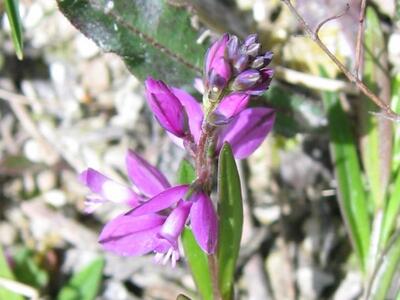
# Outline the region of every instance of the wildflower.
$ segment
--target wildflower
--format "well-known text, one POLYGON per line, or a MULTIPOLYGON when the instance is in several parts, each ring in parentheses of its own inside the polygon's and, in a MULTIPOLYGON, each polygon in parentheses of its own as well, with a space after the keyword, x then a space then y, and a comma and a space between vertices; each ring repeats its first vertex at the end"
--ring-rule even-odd
MULTIPOLYGON (((225 141, 231 145, 235 158, 240 159, 244 159, 253 153, 263 141, 272 128, 275 118, 274 110, 270 108, 245 108, 249 101, 249 94, 242 92, 234 92, 223 98, 214 111, 214 121, 215 125, 220 125, 217 140, 218 141, 216 149, 218 153, 225 141)), ((171 136, 174 142, 181 146, 186 144, 188 136, 197 144, 200 138, 202 125, 204 118, 204 114, 201 105, 189 94, 182 90, 173 87, 169 88, 183 107, 188 120, 190 132, 183 138, 177 135, 171 136)))
POLYGON ((141 205, 127 213, 119 216, 106 224, 100 235, 99 241, 105 249, 119 255, 130 256, 142 255, 151 252, 156 252, 155 261, 165 264, 169 259, 173 267, 180 256, 178 244, 178 239, 189 219, 190 219, 192 229, 197 242, 204 252, 209 254, 214 253, 217 241, 217 217, 212 203, 208 196, 202 192, 197 192, 188 199, 182 200, 190 187, 187 185, 182 185, 167 189, 141 205), (170 212, 166 214, 160 213, 170 208, 170 212))
POLYGON ((234 91, 241 91, 251 95, 260 95, 268 88, 274 72, 272 69, 267 67, 272 59, 273 53, 269 51, 263 53, 261 50, 261 45, 256 34, 249 35, 241 44, 237 36, 225 34, 212 45, 206 55, 204 73, 204 83, 207 93, 210 93, 211 97, 218 97, 223 89, 228 93, 234 91))
POLYGON ((85 206, 86 204, 85 212, 90 213, 105 202, 110 201, 116 203, 126 204, 132 207, 136 207, 143 202, 170 187, 170 184, 163 174, 158 169, 151 165, 136 153, 128 149, 125 160, 128 176, 134 185, 132 188, 116 182, 103 174, 91 168, 89 168, 81 173, 79 176, 80 181, 88 187, 94 193, 86 198, 85 206))
POLYGON ((182 105, 173 92, 168 86, 161 81, 159 81, 149 78, 145 81, 146 89, 146 94, 149 105, 160 124, 169 132, 181 138, 186 135, 186 125, 185 127, 186 120, 184 111, 182 105))

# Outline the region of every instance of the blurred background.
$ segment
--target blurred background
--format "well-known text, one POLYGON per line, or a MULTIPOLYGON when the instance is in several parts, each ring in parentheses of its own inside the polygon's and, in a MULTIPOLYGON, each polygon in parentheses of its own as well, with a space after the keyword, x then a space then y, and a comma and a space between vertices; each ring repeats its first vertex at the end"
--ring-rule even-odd
MULTIPOLYGON (((137 258, 119 257, 101 251, 96 237, 105 223, 127 208, 107 204, 89 216, 83 212, 87 189, 78 182, 77 173, 90 166, 122 183, 126 182, 124 157, 128 148, 134 149, 162 170, 171 182, 176 182, 175 175, 184 152, 174 145, 152 116, 145 102, 143 85, 127 68, 124 62, 118 55, 104 52, 93 42, 77 30, 60 11, 55 1, 37 0, 19 0, 19 10, 23 31, 23 61, 16 57, 4 4, 0 3, 0 244, 0 300, 27 299, 103 299, 108 300, 143 299, 173 299, 181 292, 196 300, 194 284, 183 258, 175 269, 154 264, 151 255, 137 258)), ((342 219, 337 199, 337 185, 330 156, 328 122, 320 96, 327 91, 341 95, 355 133, 360 138, 356 105, 365 100, 309 38, 305 37, 295 18, 280 0, 209 0, 183 1, 173 0, 169 5, 177 6, 189 15, 190 25, 197 35, 197 43, 204 49, 220 34, 226 31, 242 35, 258 32, 264 49, 275 52, 273 66, 277 72, 272 86, 261 102, 278 110, 278 121, 274 131, 249 159, 238 163, 244 185, 245 223, 237 276, 237 299, 329 299, 342 300, 359 299, 363 292, 363 278, 342 219), (328 79, 320 77, 320 65, 325 68, 328 79)), ((352 70, 355 61, 360 1, 350 0, 348 10, 343 16, 328 23, 321 29, 320 36, 332 52, 352 70)), ((376 12, 384 42, 385 59, 383 66, 385 74, 396 76, 400 65, 400 32, 395 0, 366 1, 376 12)), ((346 11, 346 0, 297 0, 297 8, 312 28, 327 18, 346 11)), ((383 89, 390 91, 390 85, 383 84, 383 89)))

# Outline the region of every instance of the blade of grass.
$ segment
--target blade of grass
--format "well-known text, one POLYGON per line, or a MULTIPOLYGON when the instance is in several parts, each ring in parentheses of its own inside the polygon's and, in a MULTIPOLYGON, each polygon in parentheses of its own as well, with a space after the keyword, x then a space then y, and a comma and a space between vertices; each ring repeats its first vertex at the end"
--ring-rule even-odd
MULTIPOLYGON (((352 129, 348 119, 340 104, 337 93, 326 92, 322 95, 324 105, 327 112, 330 137, 330 144, 332 160, 334 165, 338 188, 339 195, 338 199, 343 217, 356 254, 359 260, 362 271, 366 269, 370 237, 370 222, 368 210, 368 204, 363 185, 360 165, 356 147, 356 143, 352 134, 352 129)), ((325 75, 327 73, 321 72, 325 75)))
POLYGON ((17 57, 21 60, 23 59, 23 40, 22 27, 18 6, 18 0, 5 0, 5 7, 11 30, 11 34, 17 57))
POLYGON ((398 289, 397 291, 391 287, 396 287, 398 284, 398 275, 400 263, 400 234, 398 233, 392 239, 390 244, 387 248, 383 253, 379 260, 368 289, 366 299, 371 300, 382 300, 399 298, 398 289))
MULTIPOLYGON (((9 266, 6 258, 4 254, 1 245, 0 247, 0 278, 15 280, 15 278, 9 266)), ((14 293, 11 291, 4 288, 0 287, 0 299, 19 300, 23 300, 23 297, 19 295, 14 293)))
MULTIPOLYGON (((370 190, 370 196, 376 212, 381 212, 383 208, 386 189, 390 175, 392 144, 392 126, 391 122, 383 118, 378 118, 370 112, 377 111, 377 106, 369 101, 361 101, 359 111, 360 116, 361 148, 362 159, 370 190)), ((374 9, 368 7, 366 15, 366 19, 365 42, 364 46, 365 52, 364 72, 363 76, 368 87, 388 103, 390 99, 390 79, 388 76, 388 71, 385 39, 382 32, 379 19, 374 9)))
POLYGON ((225 143, 220 153, 218 169, 218 190, 219 204, 218 208, 219 220, 219 235, 218 254, 219 276, 219 284, 223 300, 232 299, 234 276, 239 251, 242 232, 243 216, 243 211, 240 180, 236 164, 232 154, 231 146, 225 143))

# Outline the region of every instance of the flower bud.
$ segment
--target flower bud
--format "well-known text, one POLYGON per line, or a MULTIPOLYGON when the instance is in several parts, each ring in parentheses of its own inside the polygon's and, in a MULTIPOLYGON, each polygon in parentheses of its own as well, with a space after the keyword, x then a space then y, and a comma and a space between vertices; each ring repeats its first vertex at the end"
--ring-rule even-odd
POLYGON ((243 43, 243 45, 247 47, 254 43, 258 42, 258 38, 257 34, 252 34, 248 36, 247 36, 243 43))
POLYGON ((251 69, 243 72, 238 75, 235 79, 232 85, 232 89, 236 91, 245 91, 249 89, 255 85, 261 77, 258 71, 253 69, 251 69))
POLYGON ((242 72, 243 70, 247 68, 249 59, 247 55, 241 55, 237 57, 232 61, 232 62, 234 70, 238 73, 242 72))
POLYGON ((173 134, 179 137, 184 137, 186 134, 186 115, 183 107, 179 100, 165 83, 153 79, 150 77, 145 81, 146 91, 146 97, 150 107, 157 120, 158 120, 161 126, 173 134))
MULTIPOLYGON (((220 69, 221 59, 225 58, 225 56, 227 45, 229 39, 229 35, 228 34, 224 34, 221 38, 214 43, 209 49, 206 55, 205 63, 204 68, 204 74, 205 78, 209 78, 207 77, 210 76, 210 71, 213 69, 218 70, 220 69)), ((219 75, 222 76, 224 75, 219 75)))
POLYGON ((253 57, 257 56, 261 47, 262 46, 258 43, 255 43, 251 45, 245 50, 245 54, 246 54, 253 57))
POLYGON ((262 68, 264 66, 265 58, 264 56, 259 56, 255 58, 251 65, 251 68, 258 69, 262 68))
POLYGON ((237 37, 236 36, 232 36, 229 40, 228 44, 227 49, 228 58, 232 60, 233 59, 238 55, 239 47, 239 41, 237 37))
POLYGON ((265 61, 265 65, 267 65, 271 62, 273 57, 273 52, 271 51, 269 51, 265 53, 264 56, 265 61))

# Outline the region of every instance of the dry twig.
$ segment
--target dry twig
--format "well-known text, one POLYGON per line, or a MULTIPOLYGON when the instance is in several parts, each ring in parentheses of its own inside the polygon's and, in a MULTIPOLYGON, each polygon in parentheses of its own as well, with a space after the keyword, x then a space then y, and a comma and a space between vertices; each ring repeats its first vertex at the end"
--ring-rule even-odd
POLYGON ((371 91, 362 80, 361 80, 354 74, 347 69, 339 60, 327 47, 320 39, 318 33, 322 26, 329 21, 337 18, 342 15, 337 15, 326 20, 325 20, 318 25, 317 30, 313 31, 311 28, 293 5, 290 0, 281 0, 289 9, 290 11, 296 18, 303 28, 306 33, 316 44, 333 62, 343 73, 347 77, 349 81, 355 84, 359 90, 379 107, 382 111, 381 115, 385 118, 393 121, 400 122, 400 116, 392 110, 389 104, 388 104, 378 96, 371 91))
POLYGON ((355 64, 355 68, 354 72, 357 77, 357 78, 361 79, 362 77, 361 78, 360 68, 362 59, 363 51, 363 46, 362 48, 365 26, 365 16, 366 4, 366 0, 362 0, 361 2, 359 18, 359 27, 357 36, 356 53, 355 64))

